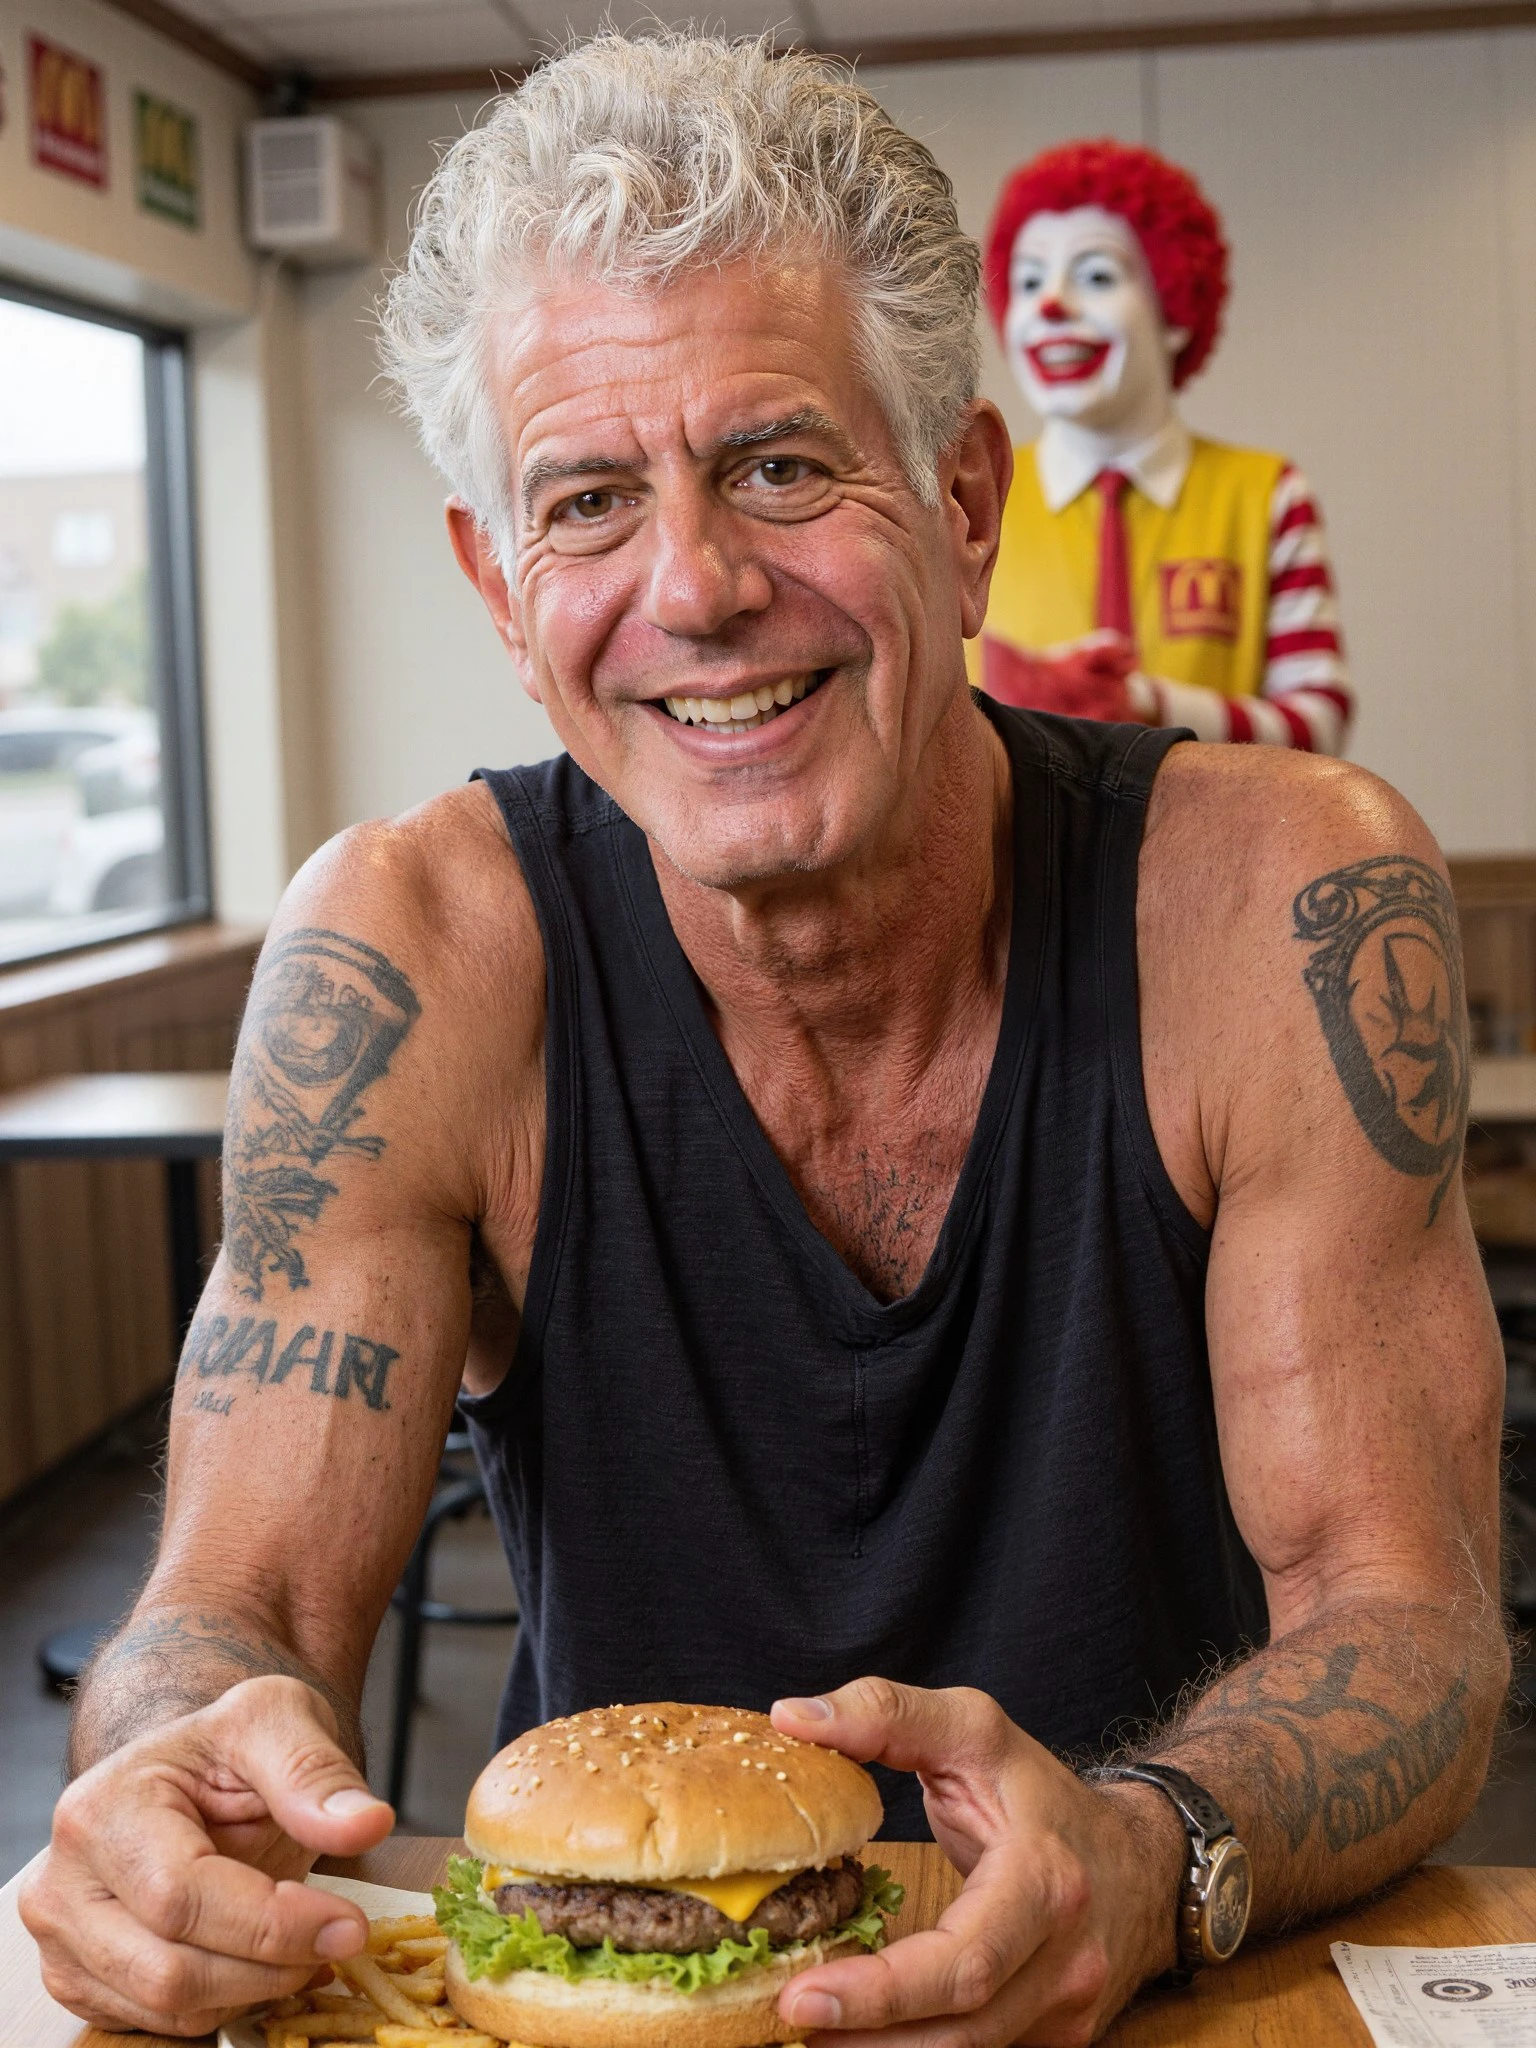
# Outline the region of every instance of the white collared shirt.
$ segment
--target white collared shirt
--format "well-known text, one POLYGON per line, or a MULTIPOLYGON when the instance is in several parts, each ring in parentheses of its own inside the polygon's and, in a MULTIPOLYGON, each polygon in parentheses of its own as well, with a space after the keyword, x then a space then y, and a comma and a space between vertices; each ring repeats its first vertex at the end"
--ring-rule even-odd
POLYGON ((1104 468, 1121 470, 1144 495, 1163 510, 1171 509, 1176 503, 1192 460, 1192 436, 1179 415, 1171 414, 1164 425, 1137 446, 1126 450, 1111 449, 1100 437, 1083 433, 1060 419, 1047 420, 1033 448, 1043 497, 1050 511, 1058 513, 1085 491, 1104 468))

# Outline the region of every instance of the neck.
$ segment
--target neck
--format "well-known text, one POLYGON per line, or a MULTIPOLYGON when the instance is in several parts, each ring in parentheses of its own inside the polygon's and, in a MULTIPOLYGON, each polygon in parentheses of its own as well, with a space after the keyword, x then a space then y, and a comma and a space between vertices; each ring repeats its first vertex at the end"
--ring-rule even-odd
POLYGON ((838 1053, 878 1059, 882 1047, 921 1062, 939 1042, 955 1017, 1000 990, 1005 973, 1012 886, 1012 792, 1006 749, 965 688, 935 730, 920 760, 917 776, 877 841, 835 870, 780 878, 737 891, 706 888, 683 876, 652 848, 660 886, 674 931, 714 1006, 717 1028, 728 1046, 741 1033, 761 1052, 774 1045, 838 1062, 838 1053))
POLYGON ((1097 471, 1117 464, 1167 428, 1177 416, 1169 393, 1156 390, 1108 423, 1093 423, 1060 416, 1048 416, 1042 424, 1041 439, 1070 452, 1097 471))

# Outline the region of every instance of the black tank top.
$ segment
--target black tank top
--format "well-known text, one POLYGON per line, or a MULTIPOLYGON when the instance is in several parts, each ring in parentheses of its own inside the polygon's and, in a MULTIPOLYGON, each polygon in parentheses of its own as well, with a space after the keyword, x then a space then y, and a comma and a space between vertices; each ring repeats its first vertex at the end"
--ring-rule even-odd
MULTIPOLYGON (((976 1685, 1055 1752, 1080 1757, 1160 1712, 1212 1661, 1264 1635, 1259 1575, 1234 1526, 1220 1468, 1202 1313, 1208 1238, 1181 1203, 1160 1161, 1144 1101, 1138 1023, 1134 901, 1145 805, 1158 766, 1180 734, 1014 713, 982 700, 1012 759, 1015 831, 1013 923, 1000 1033, 977 1124, 932 1259, 914 1293, 887 1304, 872 1295, 815 1228, 733 1074, 667 916, 644 835, 570 759, 486 774, 532 894, 548 966, 547 1158, 521 1337, 505 1382, 466 1408, 524 1614, 497 1735, 596 1704, 670 1697, 757 1707, 873 1672, 924 1686, 976 1685)), ((928 1834, 916 1780, 882 1773, 889 1836, 928 1834)))

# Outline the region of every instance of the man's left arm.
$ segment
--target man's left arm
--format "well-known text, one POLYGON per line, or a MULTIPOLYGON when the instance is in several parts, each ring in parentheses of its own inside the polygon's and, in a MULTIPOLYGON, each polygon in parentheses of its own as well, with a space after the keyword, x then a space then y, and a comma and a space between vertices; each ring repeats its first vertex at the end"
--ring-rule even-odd
MULTIPOLYGON (((1224 765, 1210 782, 1177 751, 1169 783, 1201 779, 1193 810, 1175 793, 1157 859, 1179 878, 1142 936, 1148 1093, 1165 1161, 1191 1208, 1216 1207, 1206 1309, 1223 1466, 1238 1527, 1262 1570, 1271 1621, 1269 1644, 1214 1679, 1141 1755, 1179 1765, 1223 1805, 1253 1856, 1253 1928, 1276 1928, 1349 1901, 1409 1867, 1460 1824, 1480 1790, 1510 1671, 1498 1600, 1498 1473, 1503 1359, 1459 1180, 1469 1078, 1455 909, 1437 849, 1406 804, 1359 772, 1276 760, 1258 813, 1279 821, 1256 835, 1250 778, 1224 765)), ((924 1693, 871 1680, 775 1711, 786 1730, 921 1773, 934 1832, 968 1880, 935 1931, 895 1943, 883 1956, 811 1972, 786 1992, 787 2017, 850 2041, 895 2025, 900 2044, 1090 2041, 1141 1982, 1172 1966, 1186 1836, 1168 1800, 1147 1785, 1085 1786, 979 1693, 924 1693)))

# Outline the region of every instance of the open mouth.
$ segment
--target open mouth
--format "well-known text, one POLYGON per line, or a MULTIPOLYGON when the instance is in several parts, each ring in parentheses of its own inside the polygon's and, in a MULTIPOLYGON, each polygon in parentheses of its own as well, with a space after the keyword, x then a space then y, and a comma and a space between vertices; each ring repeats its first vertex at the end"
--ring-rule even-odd
POLYGON ((1048 383, 1078 381, 1093 376, 1110 352, 1108 342, 1059 337, 1029 346, 1027 352, 1031 365, 1042 380, 1048 383))
POLYGON ((661 701, 664 709, 675 721, 705 729, 720 737, 738 735, 767 724, 797 703, 816 692, 834 671, 830 667, 780 678, 775 682, 761 684, 730 697, 668 696, 661 701))

